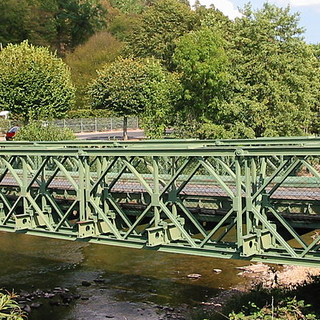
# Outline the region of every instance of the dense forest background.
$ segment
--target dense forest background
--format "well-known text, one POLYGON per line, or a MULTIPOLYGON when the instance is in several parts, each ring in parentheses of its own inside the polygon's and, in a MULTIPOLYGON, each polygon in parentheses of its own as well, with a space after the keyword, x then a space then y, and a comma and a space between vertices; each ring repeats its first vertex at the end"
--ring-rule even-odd
POLYGON ((176 135, 180 137, 217 138, 235 138, 269 136, 285 136, 319 134, 320 80, 320 44, 306 44, 303 37, 304 30, 299 26, 299 14, 291 13, 289 7, 282 8, 266 3, 260 10, 253 10, 249 3, 241 9, 242 17, 231 20, 213 7, 207 9, 198 3, 192 9, 187 0, 0 0, 0 41, 3 51, 10 44, 18 44, 26 40, 32 45, 48 47, 51 52, 55 52, 69 66, 76 89, 76 100, 68 110, 67 117, 103 116, 116 114, 123 116, 138 115, 149 137, 160 137, 166 127, 173 127, 176 135))

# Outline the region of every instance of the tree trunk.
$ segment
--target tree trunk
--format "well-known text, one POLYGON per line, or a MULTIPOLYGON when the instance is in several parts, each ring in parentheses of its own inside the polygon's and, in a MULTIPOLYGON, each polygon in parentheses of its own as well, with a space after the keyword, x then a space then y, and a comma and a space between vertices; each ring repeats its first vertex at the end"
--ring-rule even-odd
POLYGON ((124 116, 123 123, 123 140, 128 140, 127 129, 127 124, 128 120, 127 116, 124 116))

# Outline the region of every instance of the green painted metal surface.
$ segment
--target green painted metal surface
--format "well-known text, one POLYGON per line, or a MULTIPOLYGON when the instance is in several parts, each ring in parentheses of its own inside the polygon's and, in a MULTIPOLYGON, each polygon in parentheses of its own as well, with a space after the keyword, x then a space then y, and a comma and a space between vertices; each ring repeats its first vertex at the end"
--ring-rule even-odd
POLYGON ((191 140, 160 140, 119 142, 85 141, 57 142, 13 142, 0 144, 0 231, 23 232, 34 235, 171 252, 225 258, 234 258, 258 261, 320 266, 320 139, 313 137, 298 137, 294 138, 207 141, 191 140))

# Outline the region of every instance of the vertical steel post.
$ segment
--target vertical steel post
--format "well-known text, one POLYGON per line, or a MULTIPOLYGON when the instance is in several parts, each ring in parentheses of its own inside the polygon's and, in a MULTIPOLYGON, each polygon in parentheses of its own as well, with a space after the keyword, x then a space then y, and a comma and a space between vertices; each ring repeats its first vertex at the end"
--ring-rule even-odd
POLYGON ((22 167, 22 182, 21 191, 21 195, 23 198, 23 208, 24 214, 28 214, 27 210, 28 206, 28 202, 26 197, 27 191, 28 177, 28 173, 27 164, 25 159, 21 157, 22 167))
MULTIPOLYGON (((88 163, 88 159, 87 157, 83 157, 83 164, 85 176, 85 182, 84 186, 85 188, 84 192, 85 200, 85 211, 86 219, 92 215, 91 209, 89 205, 89 201, 91 196, 90 193, 91 186, 90 181, 90 176, 91 172, 90 171, 90 167, 88 163)), ((97 215, 93 216, 96 217, 96 216, 97 215)))
MULTIPOLYGON (((172 214, 175 216, 177 216, 177 207, 176 203, 177 199, 176 200, 177 188, 177 183, 175 180, 172 184, 171 189, 171 193, 176 195, 174 201, 176 202, 172 202, 172 214)), ((177 166, 176 161, 176 157, 173 156, 171 159, 171 167, 170 169, 171 173, 171 177, 175 177, 174 176, 176 173, 176 168, 177 166)), ((173 200, 172 198, 171 200, 173 200)))
POLYGON ((160 221, 159 204, 160 187, 159 184, 159 168, 158 157, 154 156, 152 157, 153 173, 153 179, 154 185, 152 197, 152 202, 154 207, 155 221, 155 226, 159 226, 158 225, 160 221))
POLYGON ((234 212, 235 210, 237 214, 237 225, 236 223, 237 229, 237 244, 238 248, 242 247, 243 241, 242 239, 243 235, 243 228, 242 207, 242 199, 241 195, 242 195, 241 189, 242 177, 241 172, 240 157, 236 155, 235 159, 236 183, 236 196, 233 201, 234 212))
MULTIPOLYGON (((266 176, 267 162, 265 157, 261 158, 260 157, 261 162, 260 167, 260 175, 257 187, 258 188, 264 183, 266 176)), ((256 207, 258 208, 256 209, 260 210, 262 215, 266 218, 266 209, 263 204, 256 207)), ((257 202, 259 201, 261 204, 263 199, 261 193, 255 200, 257 202)))
POLYGON ((253 178, 253 174, 251 174, 251 172, 249 164, 249 159, 245 158, 247 159, 244 159, 245 169, 245 188, 246 196, 245 200, 246 206, 246 219, 245 223, 246 227, 246 233, 249 234, 252 230, 253 223, 252 222, 252 210, 251 205, 252 207, 251 190, 251 186, 253 178))
POLYGON ((79 203, 79 214, 80 222, 82 221, 86 221, 86 214, 85 195, 85 170, 81 157, 78 157, 77 162, 78 160, 79 176, 79 187, 77 196, 79 203))

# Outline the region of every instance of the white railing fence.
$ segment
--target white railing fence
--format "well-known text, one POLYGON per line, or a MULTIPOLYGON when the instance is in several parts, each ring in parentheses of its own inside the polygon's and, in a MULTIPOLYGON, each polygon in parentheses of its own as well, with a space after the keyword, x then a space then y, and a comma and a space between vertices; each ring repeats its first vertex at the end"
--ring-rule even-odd
MULTIPOLYGON (((108 118, 88 118, 66 119, 61 119, 53 120, 52 123, 62 128, 70 128, 73 132, 77 133, 84 132, 94 132, 113 131, 122 130, 123 126, 123 117, 112 117, 108 118)), ((22 124, 18 121, 14 120, 0 119, 0 131, 3 135, 9 128, 16 125, 20 126, 22 124)), ((139 119, 136 117, 128 117, 128 129, 134 130, 139 128, 139 119)))

